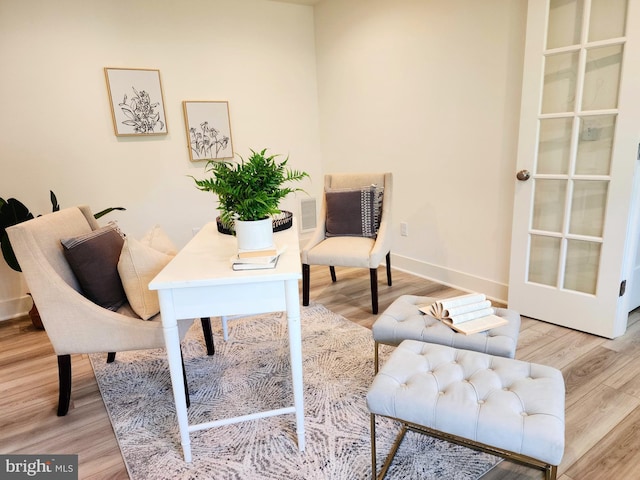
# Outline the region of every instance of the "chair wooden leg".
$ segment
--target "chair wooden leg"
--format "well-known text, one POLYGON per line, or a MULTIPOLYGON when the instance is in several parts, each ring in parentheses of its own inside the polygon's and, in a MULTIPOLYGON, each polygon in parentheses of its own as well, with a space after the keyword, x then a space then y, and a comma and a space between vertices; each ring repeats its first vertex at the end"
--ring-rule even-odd
POLYGON ((72 378, 71 363, 71 355, 58 355, 59 391, 59 398, 57 414, 59 416, 65 416, 68 411, 70 402, 72 378))
POLYGON ((334 284, 337 280, 335 269, 335 267, 334 266, 330 266, 330 272, 332 281, 334 284))
POLYGON ((211 325, 211 321, 209 317, 201 318, 201 322, 205 341, 207 350, 207 355, 209 356, 214 355, 215 349, 212 329, 211 325))
POLYGON ((107 357, 107 363, 112 363, 115 361, 116 353, 117 352, 108 352, 107 357))
POLYGON ((391 264, 390 258, 390 252, 388 252, 386 256, 386 266, 387 280, 388 286, 392 286, 391 264))
POLYGON ((302 301, 303 306, 308 306, 309 304, 310 277, 310 266, 307 264, 302 264, 302 271, 303 289, 302 287, 303 293, 303 303, 302 301))
POLYGON ((378 296, 377 273, 377 268, 371 268, 370 271, 371 294, 372 298, 372 310, 373 314, 378 314, 378 296))

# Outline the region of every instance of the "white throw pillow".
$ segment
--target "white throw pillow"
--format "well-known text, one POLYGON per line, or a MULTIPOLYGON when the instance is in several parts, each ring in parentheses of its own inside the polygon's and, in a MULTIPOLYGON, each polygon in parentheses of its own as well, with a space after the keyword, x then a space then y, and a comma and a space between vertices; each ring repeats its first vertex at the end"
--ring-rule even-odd
POLYGON ((140 241, 127 237, 124 243, 118 264, 118 270, 127 299, 133 311, 145 321, 160 312, 159 300, 157 292, 149 290, 148 285, 151 280, 173 259, 174 255, 169 255, 147 245, 140 241))
POLYGON ((174 244, 164 231, 159 225, 154 225, 140 240, 140 242, 156 250, 169 255, 175 256, 178 251, 174 244))

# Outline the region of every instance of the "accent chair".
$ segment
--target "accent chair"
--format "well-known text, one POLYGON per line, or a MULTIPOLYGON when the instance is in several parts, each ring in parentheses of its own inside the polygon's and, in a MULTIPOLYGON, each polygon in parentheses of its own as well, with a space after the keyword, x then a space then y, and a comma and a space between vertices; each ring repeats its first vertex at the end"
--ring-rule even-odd
POLYGON ((387 285, 392 286, 390 254, 391 246, 391 211, 393 184, 393 173, 353 173, 324 175, 324 190, 318 224, 311 238, 301 252, 303 275, 303 305, 309 305, 310 276, 310 265, 329 265, 332 281, 337 282, 335 266, 368 268, 370 273, 371 297, 372 312, 378 314, 378 286, 377 267, 386 259, 387 285))
MULTIPOLYGON (((137 315, 126 298, 106 308, 87 298, 87 292, 81 285, 68 260, 61 239, 95 236, 106 227, 100 227, 88 206, 77 206, 44 215, 8 228, 7 233, 44 326, 58 359, 59 389, 58 416, 65 416, 69 409, 72 383, 71 354, 108 353, 107 363, 115 361, 115 352, 145 349, 164 348, 165 344, 160 314, 156 314, 144 320, 137 315)), ((209 317, 202 320, 208 356, 215 352, 209 317)), ((108 274, 113 277, 113 268, 104 268, 91 280, 99 286, 108 274)), ((178 328, 183 339, 193 320, 179 321, 178 328)), ((116 248, 114 252, 116 263, 120 254, 116 248)))

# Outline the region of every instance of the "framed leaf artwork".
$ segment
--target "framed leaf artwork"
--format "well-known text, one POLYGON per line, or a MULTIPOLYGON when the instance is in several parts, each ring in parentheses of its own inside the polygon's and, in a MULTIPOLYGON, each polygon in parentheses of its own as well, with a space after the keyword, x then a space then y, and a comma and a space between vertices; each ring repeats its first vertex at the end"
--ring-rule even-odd
POLYGON ((115 136, 164 135, 168 133, 160 75, 159 70, 147 69, 131 69, 106 67, 104 70, 111 107, 115 136))
POLYGON ((187 145, 191 161, 225 159, 234 157, 231 135, 228 101, 183 101, 183 107, 185 122, 187 145))

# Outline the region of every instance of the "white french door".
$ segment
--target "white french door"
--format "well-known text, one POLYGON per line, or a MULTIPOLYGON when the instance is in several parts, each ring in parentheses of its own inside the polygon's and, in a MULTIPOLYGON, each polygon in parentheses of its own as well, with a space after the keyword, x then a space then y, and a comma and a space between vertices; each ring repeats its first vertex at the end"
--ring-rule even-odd
POLYGON ((630 295, 620 295, 636 255, 634 184, 640 136, 640 50, 637 32, 630 27, 634 18, 640 19, 640 0, 529 0, 519 139, 513 225, 508 306, 526 316, 611 338, 625 332, 630 295))

